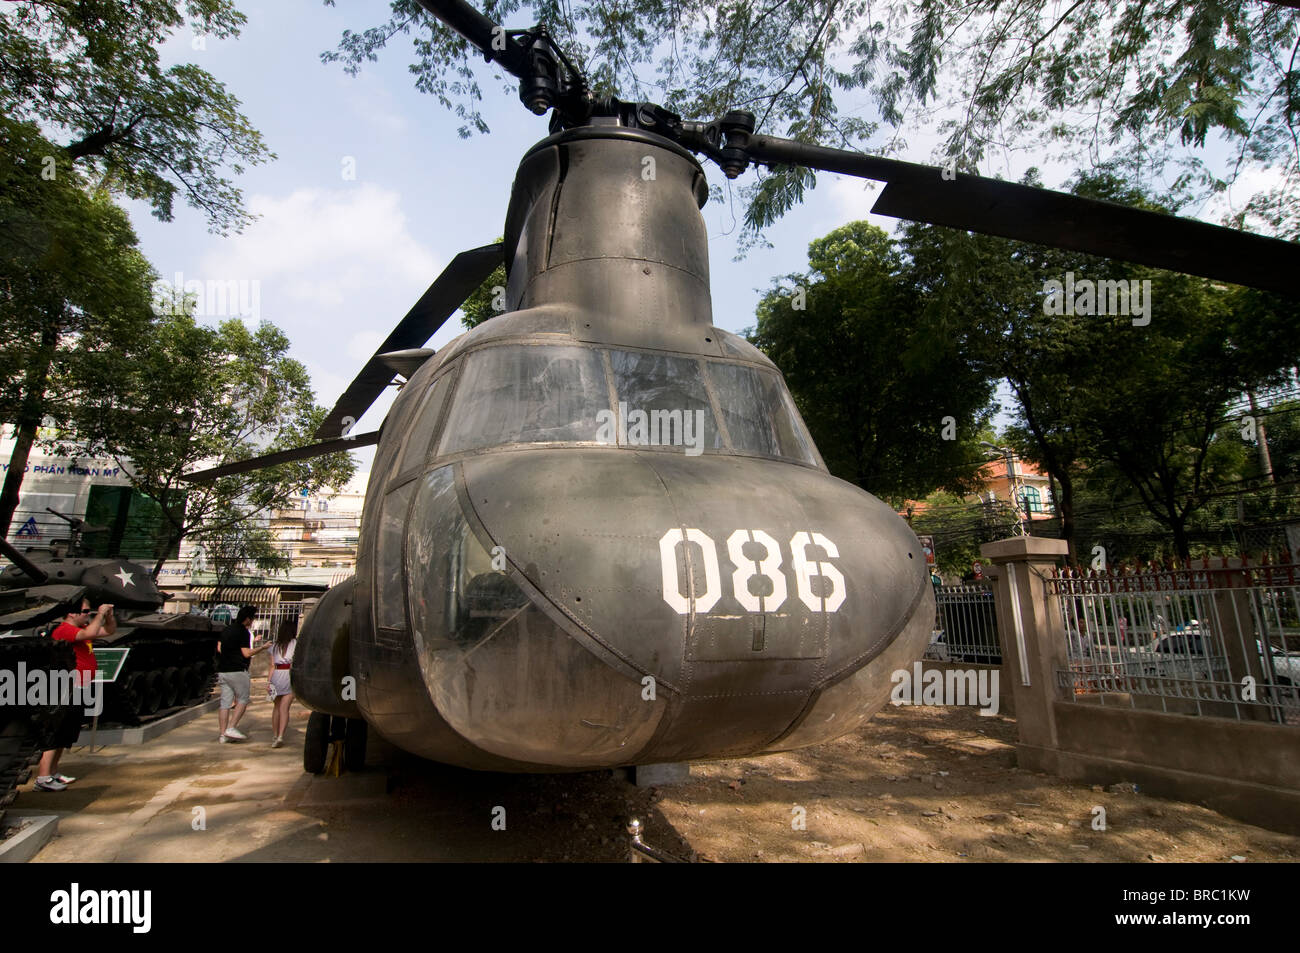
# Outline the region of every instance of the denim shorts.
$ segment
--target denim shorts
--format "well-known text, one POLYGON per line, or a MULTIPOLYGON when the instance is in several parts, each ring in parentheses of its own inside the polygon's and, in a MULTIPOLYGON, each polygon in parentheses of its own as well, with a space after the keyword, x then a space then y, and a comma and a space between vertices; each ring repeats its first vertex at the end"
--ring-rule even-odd
POLYGON ((221 691, 220 709, 230 709, 236 702, 246 705, 250 702, 251 680, 248 672, 223 672, 218 674, 221 691))

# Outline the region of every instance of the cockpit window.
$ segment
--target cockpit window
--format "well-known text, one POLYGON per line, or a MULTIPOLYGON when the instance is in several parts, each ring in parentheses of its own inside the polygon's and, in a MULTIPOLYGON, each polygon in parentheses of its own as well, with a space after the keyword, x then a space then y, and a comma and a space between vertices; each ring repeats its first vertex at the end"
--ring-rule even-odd
POLYGON ((598 412, 609 409, 609 399, 603 363, 595 350, 570 346, 506 346, 486 348, 468 355, 440 449, 441 454, 516 443, 543 442, 594 442, 597 438, 598 412))
POLYGON ((522 443, 550 442, 679 448, 688 453, 737 453, 818 463, 811 442, 778 375, 749 364, 706 361, 691 356, 562 345, 509 345, 483 348, 465 356, 437 455, 522 443), (613 408, 604 363, 607 356, 613 380, 613 408))
POLYGON ((683 446, 695 451, 725 449, 716 422, 697 360, 658 353, 634 352, 611 350, 609 354, 620 407, 616 410, 620 418, 627 415, 622 442, 628 445, 683 446))
POLYGON ((753 366, 709 362, 708 367, 733 447, 737 451, 765 456, 786 457, 814 463, 811 442, 798 419, 786 392, 775 375, 761 371, 753 366))

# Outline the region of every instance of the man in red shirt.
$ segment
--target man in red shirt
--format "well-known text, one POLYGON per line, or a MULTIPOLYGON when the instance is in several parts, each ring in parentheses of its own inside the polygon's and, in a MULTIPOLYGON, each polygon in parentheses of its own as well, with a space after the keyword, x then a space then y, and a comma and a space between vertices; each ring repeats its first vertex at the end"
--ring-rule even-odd
MULTIPOLYGON (((112 604, 102 604, 97 611, 92 608, 89 600, 83 598, 77 611, 68 611, 63 621, 51 634, 52 638, 74 643, 78 684, 86 686, 94 679, 96 665, 90 640, 102 635, 111 636, 117 631, 112 604)), ((46 791, 63 791, 75 778, 56 773, 63 750, 76 742, 83 719, 83 710, 75 705, 68 705, 53 739, 53 747, 43 752, 39 766, 35 789, 46 791)))

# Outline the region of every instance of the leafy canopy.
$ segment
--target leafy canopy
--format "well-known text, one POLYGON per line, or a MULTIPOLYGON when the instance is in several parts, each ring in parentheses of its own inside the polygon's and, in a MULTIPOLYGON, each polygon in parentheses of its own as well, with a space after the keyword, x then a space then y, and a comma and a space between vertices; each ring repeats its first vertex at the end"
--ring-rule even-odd
MULTIPOLYGON (((1294 50, 1300 37, 1300 13, 1281 4, 1247 0, 1026 0, 1011 5, 997 0, 711 0, 687 5, 659 0, 562 3, 551 0, 492 0, 478 4, 485 14, 511 28, 543 22, 600 93, 654 100, 689 119, 714 119, 735 108, 753 111, 761 132, 874 153, 905 149, 907 132, 927 130, 944 136, 943 153, 964 169, 987 169, 1008 150, 1048 147, 1075 168, 1117 157, 1136 157, 1146 176, 1161 175, 1172 161, 1177 183, 1203 199, 1239 178, 1272 169, 1279 177, 1235 211, 1239 221, 1290 236, 1300 227, 1295 191, 1300 145, 1296 124, 1300 101, 1294 50), (1230 146, 1226 155, 1205 161, 1218 141, 1230 146), (877 140, 882 124, 893 133, 888 141, 877 140)), ((489 131, 480 110, 482 58, 412 0, 393 0, 386 23, 343 35, 336 49, 321 55, 355 73, 398 36, 412 37, 414 83, 458 116, 461 136, 489 131)), ((771 224, 816 182, 809 170, 778 168, 747 188, 749 233, 771 224)), ((517 85, 497 70, 495 77, 512 97, 517 85)))
POLYGON ((246 20, 230 0, 77 0, 10 0, 0 6, 0 114, 37 123, 62 144, 67 155, 103 186, 124 196, 149 202, 157 219, 170 221, 177 194, 206 215, 212 230, 222 234, 239 230, 252 219, 243 207, 242 193, 225 174, 272 159, 260 135, 239 111, 240 102, 208 72, 189 62, 163 67, 158 47, 188 22, 194 36, 235 37, 246 20))
POLYGON ((287 356, 289 343, 282 331, 266 321, 253 331, 234 318, 215 328, 202 325, 184 313, 159 317, 151 344, 122 365, 122 386, 103 400, 87 402, 75 424, 91 452, 109 454, 124 464, 133 486, 162 506, 170 538, 160 550, 158 568, 171 544, 186 536, 217 547, 239 525, 268 510, 285 508, 302 487, 313 493, 324 487, 341 487, 352 475, 356 466, 347 453, 337 453, 226 477, 205 485, 183 482, 183 473, 308 444, 326 411, 315 403, 305 367, 287 356))
POLYGON ((977 326, 970 315, 948 316, 941 323, 925 313, 921 299, 905 276, 903 259, 884 231, 857 221, 809 244, 809 272, 790 276, 769 290, 758 305, 758 323, 748 337, 778 365, 831 473, 895 503, 924 496, 938 486, 958 491, 972 489, 972 473, 983 459, 978 450, 979 433, 990 417, 991 382, 967 356, 967 334, 977 326))

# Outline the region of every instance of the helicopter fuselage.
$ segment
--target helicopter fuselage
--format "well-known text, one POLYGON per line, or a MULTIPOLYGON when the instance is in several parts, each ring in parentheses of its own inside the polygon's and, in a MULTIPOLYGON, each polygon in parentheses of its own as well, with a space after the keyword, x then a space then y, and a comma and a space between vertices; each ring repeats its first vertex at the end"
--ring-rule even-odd
POLYGON ((699 210, 708 194, 702 170, 690 152, 649 132, 597 124, 553 135, 530 150, 519 166, 506 223, 507 309, 428 358, 407 380, 385 422, 370 477, 354 578, 328 593, 303 627, 294 676, 295 692, 316 710, 361 718, 402 749, 436 760, 486 770, 549 771, 737 756, 816 744, 855 728, 888 700, 891 673, 920 657, 931 630, 935 602, 919 542, 902 519, 877 498, 828 474, 776 367, 747 341, 712 324, 705 227, 699 210))

